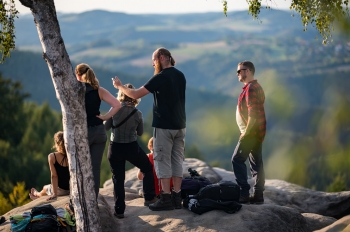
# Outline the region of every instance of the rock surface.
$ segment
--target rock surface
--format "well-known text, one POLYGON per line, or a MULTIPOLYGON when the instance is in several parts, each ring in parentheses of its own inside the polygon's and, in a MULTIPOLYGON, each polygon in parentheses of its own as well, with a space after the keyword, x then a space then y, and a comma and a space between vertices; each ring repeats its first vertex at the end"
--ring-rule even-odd
MULTIPOLYGON (((266 180, 264 196, 266 202, 262 205, 243 205, 240 211, 233 214, 228 214, 223 211, 216 210, 198 215, 184 208, 177 210, 154 212, 143 206, 144 199, 139 197, 138 192, 142 187, 142 182, 136 179, 137 168, 127 171, 125 180, 126 200, 127 205, 124 219, 117 219, 112 215, 114 208, 113 185, 111 180, 105 182, 104 188, 100 189, 100 195, 98 200, 102 223, 104 231, 219 231, 271 231, 320 231, 324 232, 337 231, 350 231, 350 217, 349 213, 350 207, 350 192, 330 193, 315 191, 279 180, 266 180)), ((207 177, 214 183, 223 180, 236 181, 233 173, 223 169, 210 167, 206 163, 196 159, 186 159, 184 165, 184 175, 189 175, 187 171, 189 167, 195 169, 202 175, 207 177)), ((46 203, 44 199, 38 199, 30 203, 12 210, 3 216, 7 218, 11 215, 30 210, 34 206, 46 203)), ((54 207, 63 207, 68 201, 68 197, 59 197, 57 201, 51 202, 54 207)), ((0 225, 0 231, 10 231, 10 225, 7 223, 0 225)), ((249 178, 249 183, 253 186, 253 180, 249 178)))
POLYGON ((308 213, 303 213, 302 215, 305 217, 308 228, 311 231, 317 230, 321 228, 323 228, 337 221, 337 219, 330 217, 320 215, 316 214, 308 213))
MULTIPOLYGON (((57 200, 51 201, 46 201, 46 197, 39 198, 27 204, 17 208, 15 208, 10 211, 4 215, 3 216, 7 219, 12 215, 18 214, 22 214, 24 212, 30 212, 33 207, 46 204, 51 204, 56 208, 64 208, 64 205, 69 202, 69 196, 62 196, 57 198, 57 200)), ((117 222, 117 220, 113 215, 110 210, 110 206, 107 203, 105 199, 102 195, 99 195, 98 200, 99 211, 100 213, 102 230, 105 231, 114 231, 115 225, 117 222)), ((8 219, 6 222, 0 225, 0 232, 10 232, 11 225, 8 219)))
POLYGON ((318 191, 311 190, 303 187, 280 180, 267 180, 265 186, 265 191, 264 193, 269 200, 269 202, 273 204, 285 206, 297 209, 300 213, 311 213, 338 218, 344 217, 346 215, 350 214, 350 191, 346 191, 334 193, 329 193, 318 191))
POLYGON ((350 215, 348 215, 330 225, 322 229, 316 231, 319 232, 340 232, 338 231, 346 232, 350 232, 350 215))

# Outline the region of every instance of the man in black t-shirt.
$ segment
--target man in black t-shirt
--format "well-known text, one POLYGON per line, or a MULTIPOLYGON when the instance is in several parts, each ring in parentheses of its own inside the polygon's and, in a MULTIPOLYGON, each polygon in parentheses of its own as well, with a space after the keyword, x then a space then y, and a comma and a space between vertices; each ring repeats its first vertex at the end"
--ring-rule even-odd
POLYGON ((153 138, 154 137, 153 145, 154 153, 154 164, 157 176, 161 181, 162 190, 160 195, 160 199, 156 203, 148 205, 150 209, 155 211, 164 210, 181 209, 181 187, 182 179, 185 141, 186 127, 185 100, 186 80, 184 74, 175 68, 174 69, 175 61, 168 50, 164 48, 159 48, 152 54, 152 62, 155 69, 154 76, 143 86, 138 89, 132 89, 124 87, 118 77, 113 78, 113 85, 130 97, 136 99, 140 98, 150 93, 154 95, 153 116, 153 120, 152 125, 154 128, 153 138), (173 190, 170 189, 170 181, 171 177, 173 181, 173 190))

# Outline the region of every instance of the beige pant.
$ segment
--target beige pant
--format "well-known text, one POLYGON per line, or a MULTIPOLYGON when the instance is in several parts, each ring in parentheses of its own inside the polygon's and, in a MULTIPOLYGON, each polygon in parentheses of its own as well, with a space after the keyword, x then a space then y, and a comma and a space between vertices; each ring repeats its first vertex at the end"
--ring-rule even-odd
POLYGON ((184 160, 184 154, 185 142, 186 128, 178 130, 162 129, 158 128, 154 128, 153 140, 154 160, 154 167, 158 178, 171 178, 172 176, 179 177, 183 177, 183 169, 182 165, 184 160))
MULTIPOLYGON (((50 196, 53 195, 53 188, 52 184, 47 184, 49 185, 45 185, 44 187, 46 190, 46 194, 50 196)), ((70 193, 70 191, 69 190, 65 190, 58 187, 58 191, 57 196, 62 196, 71 194, 70 193)))

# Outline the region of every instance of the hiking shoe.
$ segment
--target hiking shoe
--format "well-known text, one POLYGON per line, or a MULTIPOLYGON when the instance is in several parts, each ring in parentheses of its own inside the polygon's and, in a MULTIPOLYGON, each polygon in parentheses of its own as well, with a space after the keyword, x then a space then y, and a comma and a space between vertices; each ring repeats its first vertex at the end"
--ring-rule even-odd
POLYGON ((250 196, 250 203, 253 204, 263 204, 264 202, 263 194, 252 194, 254 195, 250 196))
POLYGON ((159 200, 157 197, 155 197, 151 200, 145 200, 144 202, 144 206, 149 206, 149 205, 154 203, 159 200))
POLYGON ((175 191, 172 191, 171 198, 172 196, 172 203, 175 209, 180 209, 182 208, 182 204, 181 189, 180 192, 176 193, 175 191))
POLYGON ((241 195, 239 199, 239 203, 244 204, 250 204, 250 197, 248 196, 243 196, 241 195))
POLYGON ((120 219, 124 218, 124 214, 118 214, 114 212, 114 216, 115 216, 119 219, 120 219))
POLYGON ((174 208, 172 201, 172 195, 169 193, 167 194, 162 191, 160 195, 160 199, 154 203, 149 205, 149 209, 153 211, 173 210, 174 208))

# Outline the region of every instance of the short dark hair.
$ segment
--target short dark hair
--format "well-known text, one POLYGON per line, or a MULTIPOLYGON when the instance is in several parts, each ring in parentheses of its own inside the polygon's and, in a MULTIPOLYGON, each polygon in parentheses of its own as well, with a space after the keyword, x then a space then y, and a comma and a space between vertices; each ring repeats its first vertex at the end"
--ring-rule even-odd
POLYGON ((250 61, 244 61, 242 62, 241 62, 237 65, 241 65, 249 69, 250 71, 251 69, 251 71, 254 76, 255 72, 255 68, 254 64, 250 61))

